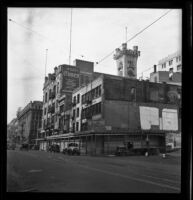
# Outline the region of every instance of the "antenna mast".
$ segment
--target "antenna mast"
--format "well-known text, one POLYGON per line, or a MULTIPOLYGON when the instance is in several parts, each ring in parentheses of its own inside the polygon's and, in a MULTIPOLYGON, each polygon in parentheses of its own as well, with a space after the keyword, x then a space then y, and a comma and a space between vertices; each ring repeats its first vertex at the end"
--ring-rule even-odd
POLYGON ((71 16, 70 29, 70 45, 69 58, 69 66, 71 63, 71 42, 72 28, 72 7, 71 9, 71 16))
POLYGON ((126 35, 125 34, 126 40, 125 44, 126 42, 127 44, 127 27, 125 27, 126 35))
POLYGON ((46 49, 46 53, 45 66, 45 76, 46 78, 46 74, 47 64, 47 57, 48 49, 46 49))

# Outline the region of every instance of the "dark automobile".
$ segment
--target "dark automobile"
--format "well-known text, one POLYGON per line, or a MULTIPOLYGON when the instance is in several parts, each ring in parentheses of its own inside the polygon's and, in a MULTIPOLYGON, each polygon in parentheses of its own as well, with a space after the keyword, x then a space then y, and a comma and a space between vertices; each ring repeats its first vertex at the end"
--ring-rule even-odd
POLYGON ((115 155, 120 156, 127 155, 127 148, 124 146, 118 146, 116 149, 115 155))
POLYGON ((51 145, 50 144, 48 151, 53 152, 60 152, 60 149, 59 145, 55 144, 51 145))
POLYGON ((69 143, 67 149, 66 147, 63 151, 64 154, 73 155, 80 155, 79 144, 77 143, 69 143))
POLYGON ((33 150, 39 150, 39 146, 38 145, 34 145, 30 148, 33 150))
POLYGON ((29 150, 29 145, 27 144, 22 144, 20 148, 20 150, 29 150))

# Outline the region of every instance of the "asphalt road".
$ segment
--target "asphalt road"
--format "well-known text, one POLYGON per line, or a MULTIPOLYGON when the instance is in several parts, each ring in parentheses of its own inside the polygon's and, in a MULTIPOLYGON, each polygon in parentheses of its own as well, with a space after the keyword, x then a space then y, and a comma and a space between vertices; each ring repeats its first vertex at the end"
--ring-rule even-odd
POLYGON ((117 193, 121 192, 128 193, 180 193, 180 175, 181 157, 177 155, 175 156, 169 156, 164 159, 159 156, 152 156, 148 157, 142 156, 118 157, 102 157, 80 156, 68 156, 61 153, 51 153, 40 151, 30 151, 8 150, 7 153, 7 191, 10 192, 88 192, 100 192, 117 193))

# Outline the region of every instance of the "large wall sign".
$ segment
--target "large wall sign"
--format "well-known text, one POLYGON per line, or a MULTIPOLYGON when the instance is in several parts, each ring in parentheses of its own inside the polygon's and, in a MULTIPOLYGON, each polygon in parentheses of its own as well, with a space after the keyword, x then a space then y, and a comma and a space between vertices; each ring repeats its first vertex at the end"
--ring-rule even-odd
POLYGON ((66 65, 62 66, 62 72, 63 76, 62 89, 66 91, 72 91, 79 86, 79 79, 80 73, 78 68, 77 67, 69 66, 64 66, 66 65))

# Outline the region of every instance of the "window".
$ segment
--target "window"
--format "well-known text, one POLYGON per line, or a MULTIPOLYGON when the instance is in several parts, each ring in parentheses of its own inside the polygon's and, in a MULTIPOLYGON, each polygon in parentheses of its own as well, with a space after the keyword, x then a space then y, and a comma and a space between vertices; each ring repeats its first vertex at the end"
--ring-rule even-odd
POLYGON ((47 92, 45 95, 45 102, 47 102, 47 92))
POLYGON ((170 60, 169 63, 169 65, 172 65, 173 61, 174 60, 170 60))
POLYGON ((80 103, 80 94, 78 94, 77 97, 77 103, 80 103))
POLYGON ((79 108, 77 108, 77 117, 79 117, 79 108))
POLYGON ((101 96, 101 84, 99 87, 99 96, 101 96))
POLYGON ((82 95, 82 104, 86 103, 85 102, 85 95, 82 95))
POLYGON ((157 77, 154 77, 154 82, 157 83, 157 77))
POLYGON ((166 68, 166 63, 163 63, 162 65, 162 69, 165 68, 166 68))
POLYGON ((181 65, 178 65, 177 67, 177 71, 181 71, 181 65))
POLYGON ((73 116, 75 119, 75 108, 73 111, 73 116))
POLYGON ((178 59, 179 59, 180 62, 181 60, 181 56, 180 55, 178 59))
POLYGON ((96 91, 96 97, 98 97, 99 93, 99 88, 97 86, 96 91))
POLYGON ((57 84, 57 93, 59 93, 59 81, 57 84))
POLYGON ((61 114, 64 110, 64 105, 61 105, 60 108, 60 109, 61 114))
POLYGON ((180 57, 176 57, 176 62, 178 62, 179 58, 180 57))
POLYGON ((79 129, 79 122, 76 122, 76 131, 80 130, 79 129))
POLYGON ((76 96, 74 96, 73 101, 74 104, 76 104, 76 96))
POLYGON ((73 123, 72 130, 72 132, 75 132, 75 123, 73 123))

